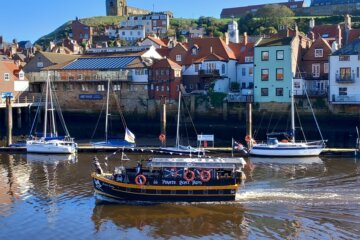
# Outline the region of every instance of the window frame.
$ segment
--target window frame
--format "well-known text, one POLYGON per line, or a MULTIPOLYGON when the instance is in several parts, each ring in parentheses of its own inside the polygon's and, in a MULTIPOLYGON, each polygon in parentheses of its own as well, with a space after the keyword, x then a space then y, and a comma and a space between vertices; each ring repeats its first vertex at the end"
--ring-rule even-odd
POLYGON ((276 53, 276 60, 284 60, 284 50, 277 50, 276 53), (283 55, 280 55, 281 54, 283 55))
POLYGON ((261 51, 261 61, 269 61, 269 51, 261 51))
POLYGON ((261 96, 269 96, 269 88, 261 88, 260 90, 261 96))
POLYGON ((281 81, 284 80, 284 68, 276 68, 276 76, 275 76, 277 81, 281 81), (282 70, 282 76, 280 79, 279 75, 280 77, 280 73, 277 72, 281 70, 282 70))
POLYGON ((261 81, 269 81, 269 69, 261 69, 261 81), (267 74, 264 73, 264 71, 267 71, 267 74), (264 76, 267 76, 265 80, 264 76))

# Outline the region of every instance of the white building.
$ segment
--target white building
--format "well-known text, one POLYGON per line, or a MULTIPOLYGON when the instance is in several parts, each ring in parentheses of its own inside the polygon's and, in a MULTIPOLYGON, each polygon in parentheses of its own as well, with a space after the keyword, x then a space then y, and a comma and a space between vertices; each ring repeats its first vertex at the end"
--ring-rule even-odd
POLYGON ((164 12, 152 12, 152 13, 145 15, 136 15, 130 16, 126 19, 128 20, 121 21, 120 26, 123 27, 127 27, 144 26, 146 35, 147 34, 154 33, 159 33, 163 34, 167 33, 167 31, 170 25, 170 16, 168 13, 164 12))
POLYGON ((360 39, 358 39, 349 44, 333 53, 330 57, 329 87, 329 101, 333 104, 360 104, 360 39))

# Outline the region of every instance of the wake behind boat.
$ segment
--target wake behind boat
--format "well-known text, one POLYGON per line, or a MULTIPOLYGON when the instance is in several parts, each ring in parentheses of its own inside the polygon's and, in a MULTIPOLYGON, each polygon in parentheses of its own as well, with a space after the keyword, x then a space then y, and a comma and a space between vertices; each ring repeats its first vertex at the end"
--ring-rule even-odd
POLYGON ((146 166, 143 170, 140 163, 134 168, 117 167, 112 173, 104 173, 96 156, 93 160, 93 164, 96 170, 92 175, 95 192, 101 195, 120 200, 131 201, 172 202, 198 202, 221 201, 230 201, 235 200, 235 196, 245 176, 242 170, 245 164, 244 158, 151 158, 146 162, 146 166))

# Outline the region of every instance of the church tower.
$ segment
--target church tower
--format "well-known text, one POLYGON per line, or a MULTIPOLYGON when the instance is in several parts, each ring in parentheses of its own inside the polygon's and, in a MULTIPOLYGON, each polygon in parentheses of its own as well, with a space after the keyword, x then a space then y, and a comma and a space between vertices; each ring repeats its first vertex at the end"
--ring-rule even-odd
POLYGON ((229 37, 229 41, 235 43, 239 43, 239 36, 238 23, 234 20, 232 20, 228 25, 228 31, 229 37))
POLYGON ((106 15, 109 16, 126 16, 127 14, 127 4, 126 0, 106 0, 106 15))

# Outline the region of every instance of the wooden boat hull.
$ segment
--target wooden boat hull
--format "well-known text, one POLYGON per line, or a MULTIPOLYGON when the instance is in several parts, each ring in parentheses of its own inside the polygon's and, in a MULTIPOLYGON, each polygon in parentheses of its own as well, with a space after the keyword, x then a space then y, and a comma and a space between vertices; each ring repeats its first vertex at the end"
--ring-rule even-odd
POLYGON ((119 200, 130 201, 160 202, 201 202, 224 201, 231 201, 235 200, 235 196, 238 188, 238 184, 217 186, 194 186, 190 184, 186 186, 150 185, 141 185, 117 182, 109 179, 99 174, 93 173, 92 175, 95 192, 99 194, 119 200))

